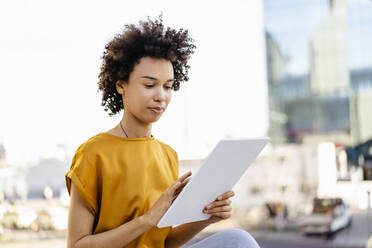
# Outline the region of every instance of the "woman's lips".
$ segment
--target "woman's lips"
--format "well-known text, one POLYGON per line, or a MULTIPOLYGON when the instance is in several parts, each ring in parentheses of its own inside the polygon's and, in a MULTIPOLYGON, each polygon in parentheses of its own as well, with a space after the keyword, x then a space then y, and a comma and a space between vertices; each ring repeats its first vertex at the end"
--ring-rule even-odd
POLYGON ((158 114, 162 113, 163 111, 163 109, 161 108, 150 108, 152 111, 158 114))

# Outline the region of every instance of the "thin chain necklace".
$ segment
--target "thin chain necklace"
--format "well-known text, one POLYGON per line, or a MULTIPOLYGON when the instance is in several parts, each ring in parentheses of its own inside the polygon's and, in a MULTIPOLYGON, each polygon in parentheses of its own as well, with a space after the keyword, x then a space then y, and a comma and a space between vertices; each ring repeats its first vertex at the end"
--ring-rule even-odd
MULTIPOLYGON (((128 139, 128 136, 124 129, 122 125, 122 123, 120 120, 120 125, 122 130, 128 139)), ((153 137, 153 135, 150 135, 150 137, 153 137)))
POLYGON ((122 130, 128 139, 128 136, 125 131, 122 125, 121 121, 120 120, 120 125, 122 130))

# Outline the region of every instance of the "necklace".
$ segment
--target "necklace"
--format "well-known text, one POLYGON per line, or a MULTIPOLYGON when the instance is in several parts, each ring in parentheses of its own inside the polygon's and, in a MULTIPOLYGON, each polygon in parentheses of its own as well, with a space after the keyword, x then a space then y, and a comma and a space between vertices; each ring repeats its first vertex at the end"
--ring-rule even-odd
MULTIPOLYGON (((128 138, 128 136, 123 127, 121 122, 120 120, 120 125, 122 130, 127 138, 128 138)), ((150 137, 153 137, 153 135, 150 135, 150 137)))
POLYGON ((122 125, 121 121, 120 120, 120 125, 122 130, 128 139, 128 136, 125 131, 122 125))

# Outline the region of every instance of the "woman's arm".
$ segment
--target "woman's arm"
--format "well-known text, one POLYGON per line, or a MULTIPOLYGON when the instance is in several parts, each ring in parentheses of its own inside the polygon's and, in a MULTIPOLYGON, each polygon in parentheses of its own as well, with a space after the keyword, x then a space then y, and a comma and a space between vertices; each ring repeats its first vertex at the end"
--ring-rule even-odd
POLYGON ((206 220, 189 223, 183 224, 176 227, 172 229, 167 238, 165 243, 167 248, 176 247, 180 247, 192 238, 198 233, 209 225, 231 217, 231 201, 229 198, 233 197, 235 194, 232 190, 227 192, 226 192, 216 198, 216 200, 207 205, 203 210, 204 213, 212 214, 210 218, 206 220))
POLYGON ((94 217, 87 207, 73 183, 71 183, 71 195, 68 221, 67 244, 67 248, 94 248, 105 247, 120 248, 126 245, 138 237, 153 226, 152 225, 145 216, 141 216, 119 226, 111 230, 97 234, 91 234, 94 222, 94 217))
POLYGON ((183 224, 173 228, 172 229, 167 238, 165 243, 165 247, 167 248, 176 247, 180 247, 209 225, 207 222, 203 221, 199 221, 195 222, 183 224))

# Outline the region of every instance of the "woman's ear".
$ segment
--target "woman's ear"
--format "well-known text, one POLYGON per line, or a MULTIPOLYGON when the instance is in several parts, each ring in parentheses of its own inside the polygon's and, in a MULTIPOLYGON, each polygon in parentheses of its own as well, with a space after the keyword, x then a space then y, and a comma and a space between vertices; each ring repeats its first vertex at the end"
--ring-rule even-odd
POLYGON ((116 87, 117 92, 122 95, 124 95, 124 82, 120 80, 118 80, 115 85, 116 87))

